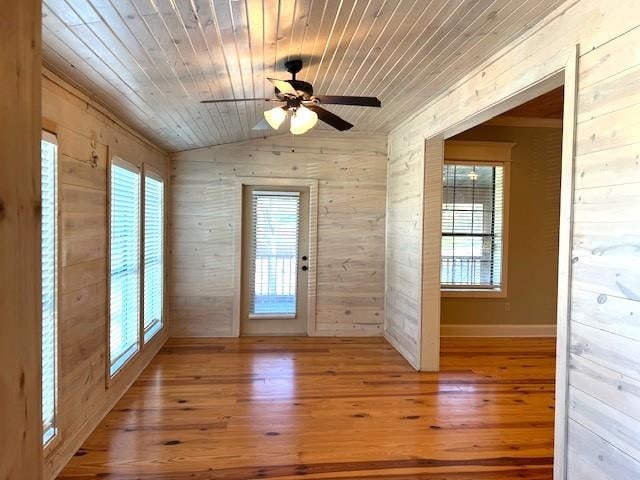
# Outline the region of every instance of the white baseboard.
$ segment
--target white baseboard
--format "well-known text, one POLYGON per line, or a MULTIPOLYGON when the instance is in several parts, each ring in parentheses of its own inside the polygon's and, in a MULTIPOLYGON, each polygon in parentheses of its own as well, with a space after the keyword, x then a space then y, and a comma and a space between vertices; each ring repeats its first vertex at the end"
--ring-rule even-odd
POLYGON ((446 337, 556 337, 556 325, 525 325, 507 324, 461 325, 441 324, 441 336, 446 337))

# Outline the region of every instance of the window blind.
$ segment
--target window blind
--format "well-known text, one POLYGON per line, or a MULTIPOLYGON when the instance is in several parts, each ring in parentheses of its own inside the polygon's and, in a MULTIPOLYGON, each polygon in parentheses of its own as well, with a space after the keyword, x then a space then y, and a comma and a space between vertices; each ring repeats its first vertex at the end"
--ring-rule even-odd
POLYGON ((112 376, 135 354, 139 347, 139 304, 140 200, 140 175, 136 168, 114 160, 111 169, 110 220, 110 372, 112 376))
POLYGON ((163 310, 163 259, 164 213, 163 182, 146 174, 145 179, 144 236, 144 338, 145 342, 149 340, 162 328, 163 310))
POLYGON ((491 289, 495 290, 501 288, 503 222, 504 170, 502 165, 445 164, 443 172, 442 248, 441 255, 441 285, 456 288, 491 289))
POLYGON ((48 442, 56 435, 57 367, 57 341, 56 337, 57 319, 57 143, 54 135, 43 132, 41 144, 41 260, 42 324, 42 404, 43 444, 48 442))
POLYGON ((300 192, 254 191, 252 197, 253 226, 250 261, 252 279, 250 291, 250 314, 256 316, 295 316, 297 305, 297 288, 298 248, 300 205, 300 192))

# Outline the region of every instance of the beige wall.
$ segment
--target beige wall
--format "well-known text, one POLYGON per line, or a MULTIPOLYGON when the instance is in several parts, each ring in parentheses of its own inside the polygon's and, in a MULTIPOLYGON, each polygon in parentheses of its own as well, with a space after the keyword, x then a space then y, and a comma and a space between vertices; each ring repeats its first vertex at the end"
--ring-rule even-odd
POLYGON ((239 219, 239 197, 237 193, 237 177, 292 177, 318 180, 318 230, 316 331, 310 333, 318 335, 377 335, 382 333, 383 312, 386 154, 386 135, 316 130, 295 139, 295 152, 291 152, 291 135, 286 135, 178 153, 173 156, 171 167, 172 197, 172 245, 171 288, 172 336, 233 336, 234 264, 234 235, 239 219))
MULTIPOLYGON (((576 44, 580 44, 578 86, 573 233, 570 297, 570 370, 558 373, 569 378, 567 449, 558 451, 558 466, 567 459, 567 478, 571 480, 631 479, 640 478, 640 453, 636 439, 640 437, 640 424, 637 419, 640 389, 638 316, 640 256, 639 245, 640 137, 639 109, 640 75, 640 20, 636 0, 610 1, 583 0, 566 3, 530 31, 528 35, 512 43, 392 132, 390 136, 390 163, 397 173, 389 183, 389 199, 402 198, 403 185, 412 185, 406 195, 418 209, 410 223, 407 213, 390 205, 388 223, 398 225, 397 232, 405 230, 408 238, 390 236, 387 245, 387 268, 403 267, 390 276, 386 291, 386 303, 395 309, 388 309, 386 323, 403 330, 404 338, 410 339, 401 349, 409 359, 421 356, 418 347, 424 340, 410 338, 420 332, 425 308, 441 299, 421 296, 422 262, 422 218, 427 212, 422 210, 423 190, 414 185, 414 178, 421 179, 424 172, 424 140, 441 132, 462 131, 472 115, 485 120, 498 113, 494 107, 562 71, 571 59, 576 44), (396 312, 407 312, 400 323, 393 317, 396 312)), ((567 419, 561 413, 559 428, 567 419)), ((556 444, 561 445, 564 437, 558 435, 556 444)), ((556 478, 563 479, 561 467, 556 478)), ((556 406, 563 412, 566 404, 556 406)))
POLYGON ((137 165, 144 163, 153 166, 166 176, 168 168, 168 156, 122 126, 111 116, 98 109, 82 95, 46 71, 42 80, 42 105, 43 125, 57 134, 59 162, 59 188, 60 288, 58 330, 59 352, 58 388, 59 392, 57 424, 59 431, 57 439, 45 458, 45 478, 52 478, 66 463, 97 424, 129 386, 155 354, 166 338, 167 329, 143 349, 106 388, 105 376, 107 357, 107 304, 108 300, 107 269, 107 176, 109 157, 117 155, 137 165), (98 156, 93 167, 90 160, 93 152, 98 156))
POLYGON ((454 140, 513 142, 510 176, 509 220, 508 225, 507 298, 459 298, 443 297, 441 303, 441 320, 442 324, 531 325, 556 323, 558 243, 562 130, 552 128, 529 128, 494 126, 479 126, 456 136, 454 140))

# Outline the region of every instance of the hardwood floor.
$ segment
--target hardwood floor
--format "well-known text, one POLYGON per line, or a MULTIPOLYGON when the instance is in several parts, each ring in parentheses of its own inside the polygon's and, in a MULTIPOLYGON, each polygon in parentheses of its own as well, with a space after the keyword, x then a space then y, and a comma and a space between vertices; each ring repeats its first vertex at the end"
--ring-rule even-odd
POLYGON ((401 356, 381 338, 346 339, 324 338, 247 338, 217 340, 171 339, 60 474, 59 479, 184 480, 277 478, 282 480, 359 478, 363 479, 496 480, 550 480, 552 476, 554 370, 554 339, 444 339, 441 373, 415 373, 401 356))

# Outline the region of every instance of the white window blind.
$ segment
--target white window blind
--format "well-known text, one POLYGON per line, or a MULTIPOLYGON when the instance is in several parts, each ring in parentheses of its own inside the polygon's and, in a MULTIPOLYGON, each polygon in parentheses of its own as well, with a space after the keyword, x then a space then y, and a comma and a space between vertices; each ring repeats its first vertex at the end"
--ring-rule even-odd
POLYGON ((163 247, 164 241, 164 200, 163 196, 164 186, 163 182, 152 176, 145 175, 144 238, 144 338, 145 342, 149 340, 162 328, 163 314, 163 257, 164 251, 163 247))
POLYGON ((253 230, 250 261, 252 279, 250 293, 250 314, 256 316, 276 316, 280 315, 295 316, 297 305, 297 288, 298 248, 300 206, 300 192, 254 191, 252 196, 253 230))
POLYGON ((140 173, 136 168, 123 161, 114 158, 111 168, 110 225, 110 372, 113 376, 139 349, 139 324, 140 244, 140 173))
POLYGON ((441 283, 443 287, 497 290, 501 289, 502 261, 503 220, 504 184, 504 167, 498 164, 480 165, 458 164, 445 164, 443 174, 442 248, 441 255, 441 283))
POLYGON ((56 434, 57 371, 57 232, 57 144, 55 135, 43 132, 41 143, 41 203, 42 207, 41 236, 41 263, 42 317, 42 402, 43 444, 48 443, 56 434))

